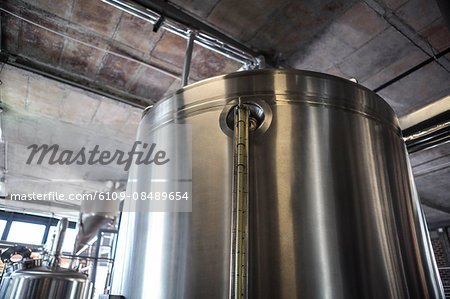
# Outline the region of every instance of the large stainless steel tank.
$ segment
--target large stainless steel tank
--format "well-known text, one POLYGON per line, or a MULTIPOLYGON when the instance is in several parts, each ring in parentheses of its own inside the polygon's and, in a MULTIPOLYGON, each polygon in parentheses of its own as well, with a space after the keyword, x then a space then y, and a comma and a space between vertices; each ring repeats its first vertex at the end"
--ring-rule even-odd
MULTIPOLYGON (((169 122, 184 123, 192 125, 192 183, 193 201, 191 213, 145 213, 147 202, 133 203, 129 198, 124 205, 135 204, 141 212, 123 212, 111 294, 123 295, 128 298, 230 298, 230 275, 233 166, 233 136, 227 122, 227 113, 238 101, 259 107, 264 119, 259 128, 249 137, 248 272, 248 298, 397 298, 444 298, 427 231, 397 119, 389 105, 373 92, 348 80, 319 73, 291 70, 259 70, 231 74, 202 81, 179 90, 174 96, 158 103, 142 119, 138 135, 141 139, 150 128, 169 122)), ((152 191, 138 179, 130 182, 128 190, 152 191)), ((130 179, 140 172, 136 167, 130 171, 130 179)))

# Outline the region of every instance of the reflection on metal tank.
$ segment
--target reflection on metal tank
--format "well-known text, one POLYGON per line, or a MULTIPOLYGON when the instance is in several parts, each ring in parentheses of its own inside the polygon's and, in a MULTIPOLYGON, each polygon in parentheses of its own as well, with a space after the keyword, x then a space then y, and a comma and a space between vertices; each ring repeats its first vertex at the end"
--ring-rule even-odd
POLYGON ((17 299, 43 298, 62 299, 83 299, 87 298, 89 285, 86 275, 75 271, 58 267, 57 268, 45 266, 39 263, 42 260, 33 260, 23 264, 22 268, 11 273, 7 273, 5 277, 7 281, 2 282, 0 293, 0 299, 8 299, 12 298, 17 299))
MULTIPOLYGON (((263 120, 258 129, 250 133, 248 151, 248 266, 246 291, 249 298, 444 298, 427 231, 397 119, 391 108, 376 94, 361 86, 347 80, 319 73, 291 70, 259 70, 231 74, 202 81, 180 90, 172 97, 158 103, 142 119, 137 137, 153 126, 169 122, 190 124, 192 128, 192 183, 193 201, 191 213, 164 213, 128 212, 123 214, 111 294, 134 298, 233 298, 232 252, 233 127, 226 123, 230 112, 240 98, 242 103, 259 107, 263 120)), ((135 181, 129 183, 133 190, 152 191, 135 181)), ((130 179, 137 172, 130 170, 130 179)))
POLYGON ((68 218, 62 218, 59 223, 58 230, 49 258, 44 266, 43 259, 31 259, 31 250, 22 246, 14 246, 2 252, 1 258, 4 264, 4 267, 8 266, 2 276, 0 287, 0 299, 51 299, 86 299, 88 295, 89 284, 87 275, 81 273, 70 269, 66 269, 59 266, 61 258, 61 251, 68 223, 68 218), (22 256, 22 260, 17 262, 12 262, 12 258, 16 255, 22 256))

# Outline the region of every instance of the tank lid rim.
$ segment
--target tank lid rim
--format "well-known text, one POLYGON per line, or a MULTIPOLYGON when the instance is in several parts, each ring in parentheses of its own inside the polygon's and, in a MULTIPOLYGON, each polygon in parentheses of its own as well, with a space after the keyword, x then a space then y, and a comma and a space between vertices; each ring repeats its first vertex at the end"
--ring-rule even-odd
POLYGON ((215 76, 201 80, 183 87, 179 89, 173 94, 166 98, 166 99, 171 97, 175 94, 179 94, 196 87, 216 81, 225 79, 229 79, 239 77, 244 77, 255 74, 270 74, 268 73, 277 74, 297 74, 310 76, 319 78, 337 80, 341 81, 348 84, 352 85, 357 88, 364 90, 373 94, 380 98, 381 100, 386 101, 373 91, 366 87, 358 83, 356 83, 348 79, 334 75, 325 73, 307 70, 293 69, 259 69, 257 70, 248 70, 229 73, 215 76))
POLYGON ((369 114, 384 119, 398 128, 400 128, 395 112, 389 104, 380 96, 366 87, 347 79, 332 75, 313 71, 292 69, 263 69, 259 70, 250 70, 231 73, 217 76, 193 83, 178 90, 170 96, 157 102, 150 111, 158 110, 158 107, 169 101, 177 101, 176 106, 184 107, 188 104, 199 101, 200 103, 208 98, 214 98, 223 97, 225 98, 236 97, 252 94, 281 94, 286 93, 298 94, 297 90, 302 94, 309 95, 323 99, 327 102, 331 103, 348 99, 350 104, 353 99, 360 99, 360 103, 352 102, 355 109, 369 114), (275 85, 283 82, 276 79, 279 76, 293 77, 287 81, 287 85, 275 85), (232 88, 227 87, 226 83, 221 86, 219 82, 230 82, 232 88), (301 80, 296 78, 304 78, 301 80), (266 84, 274 84, 269 86, 266 84))

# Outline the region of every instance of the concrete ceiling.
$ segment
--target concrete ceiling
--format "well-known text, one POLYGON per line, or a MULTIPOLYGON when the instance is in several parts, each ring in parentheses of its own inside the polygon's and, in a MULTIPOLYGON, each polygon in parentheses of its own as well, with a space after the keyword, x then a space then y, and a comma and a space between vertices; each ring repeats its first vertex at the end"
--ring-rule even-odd
MULTIPOLYGON (((0 87, 3 112, 0 114, 3 136, 7 146, 6 165, 1 161, 1 168, 6 167, 6 194, 24 194, 57 192, 68 198, 69 194, 92 194, 96 192, 121 191, 125 189, 128 174, 122 166, 113 163, 109 165, 49 165, 46 158, 43 164, 37 164, 39 154, 28 164, 26 163, 30 156, 31 151, 28 147, 33 144, 59 145, 59 151, 68 150, 78 153, 83 146, 88 151, 99 145, 99 151, 107 150, 113 153, 117 150, 128 152, 135 139, 138 125, 143 110, 82 90, 6 64, 0 72, 0 79, 2 83, 0 87)), ((9 209, 17 210, 36 211, 59 214, 79 208, 81 201, 69 201, 61 202, 51 201, 17 202, 3 199, 0 203, 9 209)), ((4 143, 0 142, 0 149, 4 143)))
MULTIPOLYGON (((371 89, 377 88, 411 68, 450 47, 450 34, 434 0, 373 0, 355 1, 333 0, 308 1, 234 0, 173 0, 168 3, 194 16, 252 49, 263 54, 278 66, 320 71, 348 78, 355 78, 363 85, 371 89)), ((151 24, 97 0, 2 0, 2 49, 33 67, 141 106, 157 101, 179 88, 186 43, 184 39, 162 30, 155 33, 151 24)), ((450 55, 446 54, 378 92, 392 106, 399 116, 404 116, 450 94, 450 55)), ((418 190, 427 205, 427 215, 436 223, 445 220, 450 209, 449 193, 450 189, 448 166, 450 162, 448 147, 440 147, 412 155, 413 169, 417 177, 418 190)), ((190 81, 194 82, 212 76, 235 71, 240 68, 241 64, 197 45, 194 49, 190 81)), ((65 104, 75 106, 76 99, 70 100, 70 92, 65 91, 61 97, 65 104)), ((79 115, 76 126, 86 125, 93 121, 79 115)), ((63 111, 48 117, 65 122, 63 111)), ((23 109, 33 114, 31 106, 23 109)), ((133 107, 126 107, 128 115, 133 107)), ((32 83, 27 83, 28 88, 33 89, 32 83)), ((100 103, 108 100, 96 98, 100 103)))

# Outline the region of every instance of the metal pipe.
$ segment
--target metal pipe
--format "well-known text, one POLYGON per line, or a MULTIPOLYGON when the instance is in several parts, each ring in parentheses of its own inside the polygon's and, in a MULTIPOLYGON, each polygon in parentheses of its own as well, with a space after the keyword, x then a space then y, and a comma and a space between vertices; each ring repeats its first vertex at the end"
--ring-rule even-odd
POLYGON ((55 239, 52 248, 51 257, 48 263, 49 268, 50 267, 55 267, 59 265, 60 261, 61 253, 64 240, 66 231, 68 226, 68 219, 66 218, 62 218, 59 222, 57 230, 56 238, 55 239))
MULTIPOLYGON (((92 299, 95 292, 95 282, 97 270, 98 263, 98 259, 94 259, 93 262, 91 270, 91 282, 93 285, 93 289, 91 297, 92 299)), ((96 244, 94 257, 96 257, 98 258, 100 250, 102 234, 103 234, 103 231, 100 229, 97 234, 97 239, 96 244)))
POLYGON ((435 126, 419 132, 413 134, 409 136, 404 137, 405 142, 412 141, 421 138, 425 138, 423 137, 429 136, 443 129, 450 127, 450 121, 449 121, 442 124, 439 124, 435 126))
POLYGON ((249 109, 239 101, 239 105, 235 108, 234 141, 234 210, 234 228, 235 232, 234 237, 234 297, 236 299, 242 299, 247 297, 247 265, 246 260, 247 244, 247 234, 246 230, 248 219, 247 219, 248 183, 248 151, 249 109))
POLYGON ((403 138, 406 144, 408 151, 410 154, 415 152, 431 148, 445 143, 450 142, 450 121, 445 122, 412 134, 403 138))
POLYGON ((56 255, 60 256, 65 236, 66 231, 68 226, 68 219, 66 218, 62 218, 59 223, 58 228, 58 230, 55 241, 55 248, 53 252, 54 255, 56 255))
MULTIPOLYGON (((215 52, 241 63, 253 65, 257 69, 259 61, 256 58, 257 55, 243 45, 227 37, 216 30, 191 17, 190 21, 191 25, 189 26, 183 22, 171 20, 171 16, 164 16, 164 20, 161 26, 161 28, 184 38, 188 39, 190 30, 198 29, 196 43, 215 52), (197 26, 191 26, 193 22, 197 26)), ((163 15, 162 13, 155 12, 140 4, 125 0, 101 0, 104 2, 126 12, 149 22, 154 25, 163 15)), ((171 13, 173 16, 175 8, 169 7, 172 9, 171 13)), ((148 3, 148 5, 157 5, 154 3, 148 3)))
POLYGON ((197 34, 193 31, 188 32, 189 36, 187 43, 185 58, 182 76, 182 87, 183 87, 189 84, 189 76, 191 63, 193 48, 194 43, 196 35, 197 34))
POLYGON ((136 2, 151 10, 172 20, 176 23, 189 28, 198 30, 221 40, 230 46, 241 52, 249 54, 251 56, 256 56, 256 53, 249 48, 245 45, 231 38, 196 18, 186 13, 182 10, 168 3, 164 0, 154 0, 150 1, 142 0, 136 0, 136 2))

